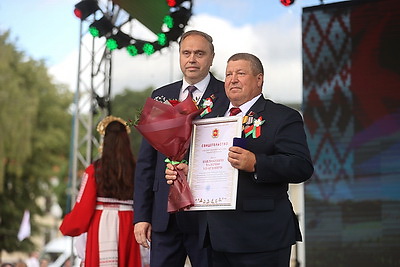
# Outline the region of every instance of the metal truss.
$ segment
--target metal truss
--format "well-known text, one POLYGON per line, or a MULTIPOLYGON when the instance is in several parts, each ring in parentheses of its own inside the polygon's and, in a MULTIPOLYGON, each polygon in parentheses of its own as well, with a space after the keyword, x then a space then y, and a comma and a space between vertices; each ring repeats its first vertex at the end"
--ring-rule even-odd
MULTIPOLYGON (((77 185, 79 170, 85 169, 93 160, 96 155, 101 142, 100 137, 95 137, 95 128, 97 124, 101 119, 110 114, 111 77, 112 57, 112 53, 106 47, 105 42, 105 38, 96 38, 88 34, 89 25, 94 22, 96 18, 96 13, 86 19, 81 21, 80 26, 79 50, 78 63, 78 72, 76 88, 73 107, 73 116, 71 144, 71 153, 69 173, 70 179, 70 192, 71 208, 73 207, 77 194, 78 183, 77 185)), ((112 1, 107 1, 105 8, 106 12, 111 12, 112 6, 112 1)))

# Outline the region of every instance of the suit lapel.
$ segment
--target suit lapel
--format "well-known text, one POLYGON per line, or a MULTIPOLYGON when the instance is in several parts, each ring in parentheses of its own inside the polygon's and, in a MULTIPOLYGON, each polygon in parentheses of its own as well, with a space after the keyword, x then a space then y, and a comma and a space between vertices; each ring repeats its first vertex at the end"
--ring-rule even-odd
POLYGON ((248 116, 254 116, 258 117, 259 115, 257 114, 263 113, 266 108, 267 100, 261 94, 261 96, 250 108, 246 114, 248 116))
POLYGON ((182 81, 179 82, 175 83, 174 82, 173 87, 172 87, 167 90, 166 94, 168 94, 167 99, 176 99, 178 100, 179 98, 182 85, 182 81))
POLYGON ((153 90, 152 97, 158 101, 163 102, 169 100, 175 99, 178 100, 179 98, 180 92, 182 85, 182 81, 177 81, 177 82, 167 85, 161 88, 154 91, 153 90))
POLYGON ((207 118, 223 116, 225 112, 229 106, 229 101, 225 94, 225 92, 222 84, 211 74, 211 78, 209 84, 206 89, 205 93, 204 93, 201 101, 200 106, 204 100, 205 99, 214 95, 212 112, 208 114, 207 114, 202 118, 207 118))

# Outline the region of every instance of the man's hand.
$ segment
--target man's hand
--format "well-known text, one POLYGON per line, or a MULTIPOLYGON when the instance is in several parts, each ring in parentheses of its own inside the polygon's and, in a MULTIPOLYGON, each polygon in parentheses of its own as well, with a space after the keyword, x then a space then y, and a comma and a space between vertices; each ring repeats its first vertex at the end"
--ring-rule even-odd
POLYGON ((248 172, 255 172, 255 168, 256 160, 255 154, 248 150, 242 148, 240 147, 234 146, 229 148, 228 159, 228 160, 234 168, 248 172))
MULTIPOLYGON (((167 163, 165 173, 165 177, 167 181, 167 183, 171 185, 177 177, 177 173, 174 169, 173 165, 169 163, 167 163)), ((181 170, 187 175, 188 173, 188 165, 184 163, 179 163, 181 164, 176 165, 176 169, 181 170)))
POLYGON ((149 248, 149 242, 151 242, 151 224, 147 222, 139 222, 135 224, 134 228, 134 232, 135 238, 138 244, 139 244, 146 248, 149 248))

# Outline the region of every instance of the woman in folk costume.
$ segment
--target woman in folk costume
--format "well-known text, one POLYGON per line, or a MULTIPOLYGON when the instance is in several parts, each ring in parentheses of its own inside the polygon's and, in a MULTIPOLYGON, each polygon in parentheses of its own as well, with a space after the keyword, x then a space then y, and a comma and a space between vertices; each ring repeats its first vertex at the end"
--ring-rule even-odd
POLYGON ((135 242, 133 220, 133 206, 134 174, 136 164, 130 146, 129 134, 130 130, 125 121, 120 118, 109 116, 101 121, 97 127, 100 134, 104 136, 101 158, 95 161, 87 167, 83 176, 79 193, 75 204, 71 212, 65 216, 59 230, 65 235, 78 236, 87 232, 84 266, 100 266, 141 267, 141 258, 139 245, 135 242))

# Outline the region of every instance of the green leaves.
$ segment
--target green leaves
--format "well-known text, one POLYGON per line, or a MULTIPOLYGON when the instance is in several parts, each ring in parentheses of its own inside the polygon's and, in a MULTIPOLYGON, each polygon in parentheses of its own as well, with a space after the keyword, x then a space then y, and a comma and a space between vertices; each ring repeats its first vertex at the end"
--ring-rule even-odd
MULTIPOLYGON (((49 182, 53 179, 64 180, 68 174, 67 170, 71 127, 71 115, 68 111, 72 101, 72 94, 65 86, 53 83, 44 62, 32 60, 19 51, 15 47, 8 39, 9 33, 0 34, 0 88, 0 203, 0 229, 8 229, 4 234, 0 234, 0 250, 12 251, 32 249, 33 245, 29 238, 19 242, 17 238, 18 230, 25 208, 31 212, 32 235, 38 232, 43 234, 48 226, 41 225, 34 219, 36 215, 47 212, 56 200, 55 185, 49 182), (39 198, 43 204, 39 206, 39 198)), ((59 199, 66 198, 65 189, 57 191, 59 199)), ((60 183, 66 187, 65 183, 60 183)))

